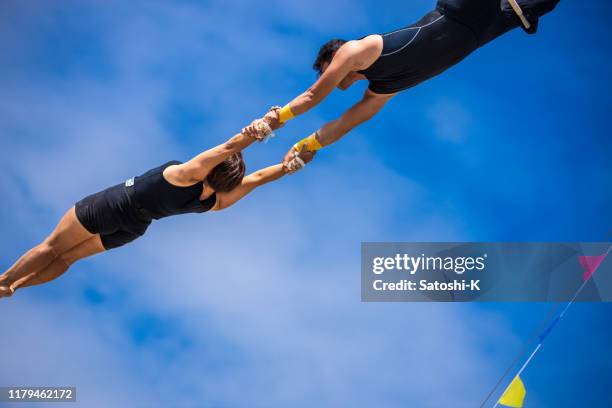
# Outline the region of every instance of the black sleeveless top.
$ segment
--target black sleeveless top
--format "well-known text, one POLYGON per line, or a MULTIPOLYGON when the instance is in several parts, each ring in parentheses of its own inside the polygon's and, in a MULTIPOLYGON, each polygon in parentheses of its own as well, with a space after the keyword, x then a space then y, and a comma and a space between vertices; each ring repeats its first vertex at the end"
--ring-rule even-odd
POLYGON ((211 210, 216 202, 216 194, 214 193, 205 200, 199 200, 204 188, 202 181, 187 187, 181 187, 170 184, 163 176, 163 171, 168 167, 172 165, 181 164, 181 161, 171 161, 161 166, 152 169, 141 175, 133 178, 126 182, 127 189, 136 205, 144 216, 151 219, 158 219, 170 216, 189 213, 202 213, 211 210))
MULTIPOLYGON (((380 57, 367 69, 360 71, 370 82, 369 89, 376 93, 383 94, 395 93, 415 86, 441 73, 458 63, 481 46, 519 25, 512 10, 504 11, 500 6, 500 0, 439 0, 435 10, 430 12, 417 23, 383 35, 383 50, 380 57)), ((554 3, 559 0, 542 0, 554 3)))
POLYGON ((415 86, 441 73, 463 59, 478 47, 477 41, 472 31, 465 26, 445 16, 437 10, 429 13, 419 22, 405 28, 381 35, 383 39, 383 50, 380 57, 368 68, 359 72, 369 80, 369 90, 379 94, 392 94, 415 86))

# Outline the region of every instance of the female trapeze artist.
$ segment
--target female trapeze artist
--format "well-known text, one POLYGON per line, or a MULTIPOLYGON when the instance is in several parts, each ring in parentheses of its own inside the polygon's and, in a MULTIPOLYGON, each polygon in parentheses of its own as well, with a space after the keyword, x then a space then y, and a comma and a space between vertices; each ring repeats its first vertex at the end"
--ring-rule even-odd
MULTIPOLYGON (((69 269, 76 261, 129 243, 142 236, 153 220, 181 214, 223 210, 231 206, 258 187, 281 178, 292 170, 282 163, 262 169, 245 177, 245 165, 241 152, 256 140, 263 140, 273 132, 264 118, 253 123, 258 132, 238 134, 223 143, 198 155, 186 162, 170 161, 143 174, 89 196, 79 201, 64 214, 54 230, 46 239, 19 258, 0 278, 0 297, 10 297, 17 289, 42 284, 57 278, 69 269)), ((302 165, 311 161, 315 154, 304 149, 295 156, 302 165)))

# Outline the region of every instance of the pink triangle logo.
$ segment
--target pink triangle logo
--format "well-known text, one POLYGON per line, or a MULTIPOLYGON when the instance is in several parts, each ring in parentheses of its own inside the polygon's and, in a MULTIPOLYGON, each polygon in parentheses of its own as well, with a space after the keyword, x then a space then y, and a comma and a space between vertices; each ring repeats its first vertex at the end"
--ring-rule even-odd
POLYGON ((596 256, 579 256, 579 260, 580 264, 584 270, 583 279, 584 281, 588 281, 606 257, 607 254, 596 256))

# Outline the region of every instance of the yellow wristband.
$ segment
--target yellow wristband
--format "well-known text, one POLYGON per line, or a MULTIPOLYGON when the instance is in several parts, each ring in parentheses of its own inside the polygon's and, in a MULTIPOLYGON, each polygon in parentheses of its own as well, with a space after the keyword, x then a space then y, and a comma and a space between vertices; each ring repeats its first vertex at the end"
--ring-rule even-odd
POLYGON ((306 145, 308 151, 317 151, 321 149, 323 147, 319 142, 316 137, 318 133, 319 132, 316 132, 304 139, 294 145, 294 149, 299 152, 305 144, 306 145))
POLYGON ((279 115, 279 122, 283 124, 290 120, 294 118, 295 116, 291 109, 289 104, 287 104, 280 110, 279 115))

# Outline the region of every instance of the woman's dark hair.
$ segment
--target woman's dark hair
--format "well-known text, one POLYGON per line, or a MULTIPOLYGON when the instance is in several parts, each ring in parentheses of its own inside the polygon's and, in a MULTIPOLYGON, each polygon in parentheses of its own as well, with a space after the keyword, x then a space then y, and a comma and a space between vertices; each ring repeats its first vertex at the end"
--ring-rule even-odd
POLYGON ((245 163, 242 154, 239 152, 229 157, 223 162, 217 165, 208 175, 206 179, 208 185, 217 192, 228 192, 240 185, 245 174, 245 163))
POLYGON ((313 69, 319 73, 319 75, 322 74, 322 65, 325 63, 331 63, 334 54, 341 46, 348 41, 341 39, 333 39, 324 44, 320 49, 317 57, 313 65, 313 69))

